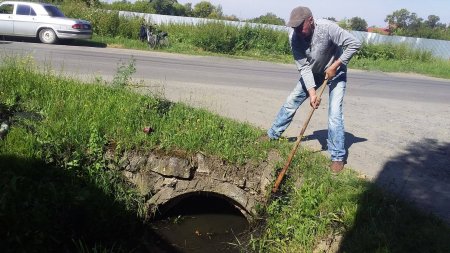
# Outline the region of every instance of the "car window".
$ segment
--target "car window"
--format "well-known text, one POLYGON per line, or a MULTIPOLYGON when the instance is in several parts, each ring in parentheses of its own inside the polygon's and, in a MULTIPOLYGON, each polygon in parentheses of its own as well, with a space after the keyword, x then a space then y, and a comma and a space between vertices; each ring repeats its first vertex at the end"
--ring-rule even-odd
POLYGON ((16 11, 16 15, 27 15, 36 16, 36 14, 33 9, 33 8, 29 7, 31 6, 25 5, 20 5, 20 3, 17 7, 16 11))
POLYGON ((13 4, 5 4, 0 6, 0 14, 13 14, 14 6, 13 4))
POLYGON ((65 17, 65 15, 55 6, 50 5, 46 5, 45 7, 44 5, 45 10, 47 11, 49 16, 54 17, 65 17))

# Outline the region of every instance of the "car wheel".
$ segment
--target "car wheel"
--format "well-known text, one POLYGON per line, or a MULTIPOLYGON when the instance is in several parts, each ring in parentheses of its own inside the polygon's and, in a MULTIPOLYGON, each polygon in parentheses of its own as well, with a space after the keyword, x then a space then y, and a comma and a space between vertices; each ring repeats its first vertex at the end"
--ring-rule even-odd
POLYGON ((39 33, 39 38, 42 43, 48 44, 52 44, 56 42, 57 41, 57 37, 55 33, 52 29, 48 28, 44 28, 46 29, 42 29, 39 33))

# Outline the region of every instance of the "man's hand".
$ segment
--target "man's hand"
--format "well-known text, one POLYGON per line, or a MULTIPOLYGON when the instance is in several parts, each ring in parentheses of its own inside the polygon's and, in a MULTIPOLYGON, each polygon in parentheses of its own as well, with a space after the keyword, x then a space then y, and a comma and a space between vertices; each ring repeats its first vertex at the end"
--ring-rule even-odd
POLYGON ((331 66, 330 67, 326 69, 325 73, 327 77, 329 80, 333 78, 335 76, 336 76, 337 69, 336 69, 331 66))
POLYGON ((336 76, 337 69, 339 68, 342 63, 340 59, 337 59, 332 65, 325 70, 325 73, 328 79, 329 80, 336 76))
POLYGON ((321 100, 321 99, 317 97, 316 92, 314 88, 312 88, 308 90, 309 95, 310 99, 310 103, 311 107, 314 107, 312 108, 317 109, 319 107, 321 100))

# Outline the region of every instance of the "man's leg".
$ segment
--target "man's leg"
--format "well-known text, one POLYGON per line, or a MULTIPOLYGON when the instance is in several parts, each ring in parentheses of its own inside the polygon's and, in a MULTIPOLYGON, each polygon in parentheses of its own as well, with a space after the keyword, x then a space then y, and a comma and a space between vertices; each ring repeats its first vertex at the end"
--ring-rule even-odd
POLYGON ((286 101, 281 108, 276 117, 273 123, 271 128, 267 132, 269 139, 278 139, 291 123, 296 111, 299 107, 305 100, 309 96, 303 81, 301 78, 294 89, 288 97, 286 101))
POLYGON ((343 168, 345 156, 346 155, 345 144, 344 115, 343 117, 343 101, 345 93, 346 86, 346 82, 345 73, 343 73, 344 76, 336 76, 331 82, 329 88, 330 90, 329 95, 328 130, 328 150, 331 156, 332 163, 332 167, 331 167, 334 172, 339 172, 343 168))

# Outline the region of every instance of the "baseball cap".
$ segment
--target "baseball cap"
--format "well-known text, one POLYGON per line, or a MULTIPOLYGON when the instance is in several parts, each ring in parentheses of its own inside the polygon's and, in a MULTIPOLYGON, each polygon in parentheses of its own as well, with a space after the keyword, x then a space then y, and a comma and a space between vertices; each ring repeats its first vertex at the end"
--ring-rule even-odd
POLYGON ((306 19, 312 16, 312 12, 311 11, 308 7, 298 6, 292 10, 289 21, 287 22, 286 26, 295 28, 302 24, 304 21, 306 19))

